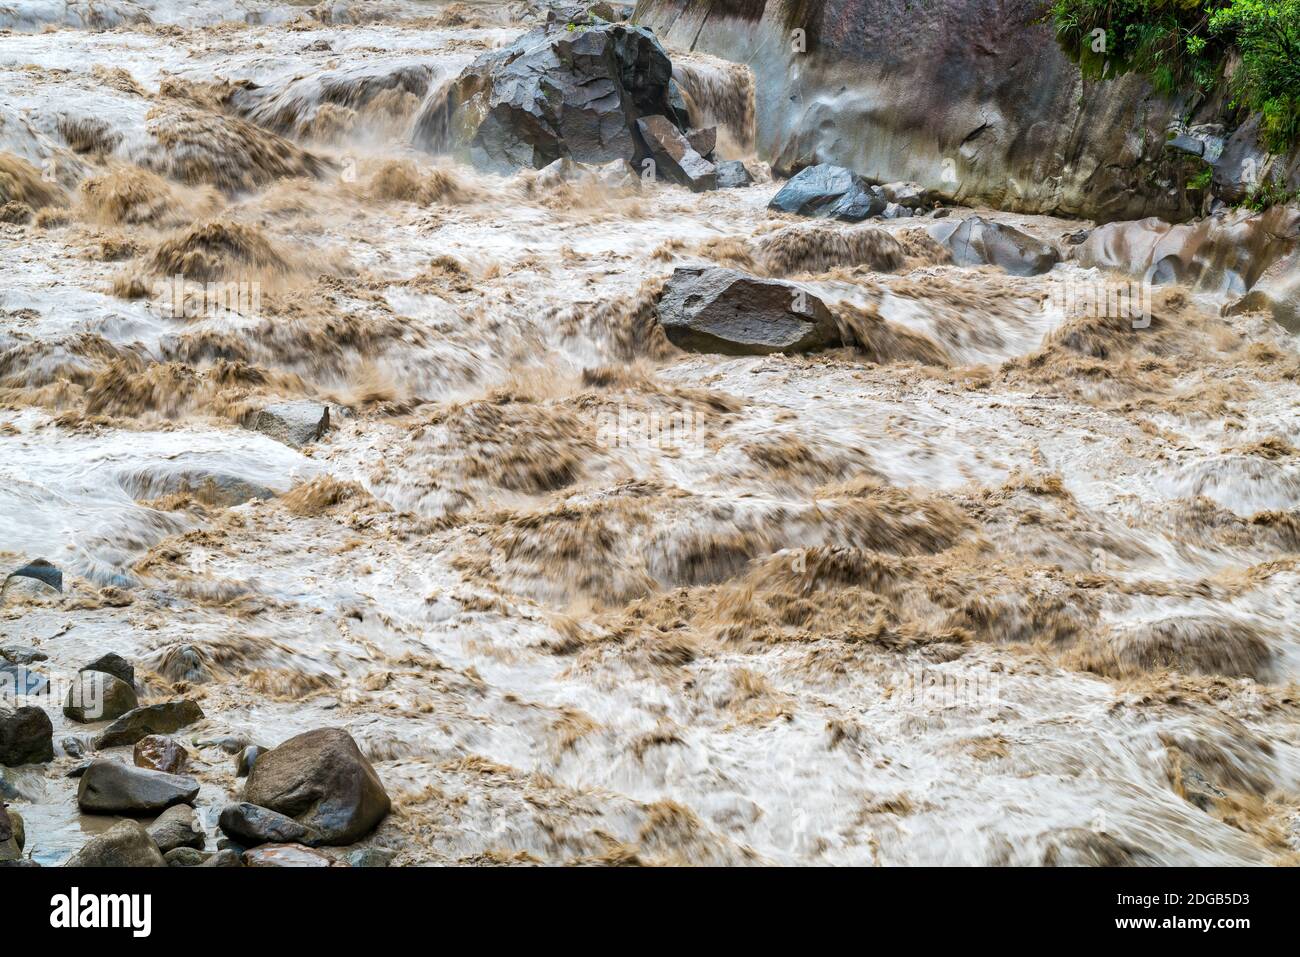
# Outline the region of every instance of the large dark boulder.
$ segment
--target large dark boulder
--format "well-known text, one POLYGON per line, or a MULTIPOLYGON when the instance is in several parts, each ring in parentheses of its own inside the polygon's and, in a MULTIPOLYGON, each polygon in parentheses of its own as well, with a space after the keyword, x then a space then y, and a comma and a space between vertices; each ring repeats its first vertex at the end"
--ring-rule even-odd
POLYGON ((940 223, 930 228, 931 236, 947 247, 956 266, 995 265, 1016 276, 1031 276, 1047 272, 1061 260, 1060 252, 1053 246, 1005 224, 989 221, 977 215, 961 221, 940 223))
POLYGON ((390 810, 390 799, 374 769, 348 733, 340 729, 327 728, 302 733, 260 756, 253 766, 245 787, 244 797, 247 802, 284 814, 317 833, 319 844, 342 845, 354 843, 374 829, 390 810))
POLYGON ((443 98, 430 103, 416 120, 416 142, 430 150, 450 149, 468 157, 477 167, 507 173, 523 168, 540 169, 565 156, 582 163, 603 164, 618 159, 636 163, 648 155, 635 127, 637 118, 656 115, 669 116, 683 133, 687 126, 673 101, 671 61, 650 30, 582 15, 576 23, 557 18, 504 48, 482 55, 463 71, 443 98))
POLYGON ((204 714, 194 700, 184 699, 133 709, 114 721, 96 740, 96 747, 101 749, 115 746, 132 745, 146 736, 154 734, 169 734, 203 719, 204 714))
POLYGON ((719 267, 678 267, 666 285, 657 308, 659 321, 670 341, 686 350, 734 355, 760 355, 778 352, 803 352, 838 344, 840 338, 834 319, 822 300, 796 286, 719 267))
POLYGON ((31 763, 45 763, 54 759, 52 722, 44 710, 34 705, 11 710, 0 708, 0 764, 11 767, 31 763))
POLYGON ((877 187, 873 187, 862 177, 843 167, 827 164, 819 164, 802 170, 787 182, 769 203, 769 208, 792 213, 851 221, 858 221, 883 213, 888 203, 877 187))
POLYGON ((197 818, 194 808, 187 804, 177 804, 165 810, 147 830, 162 854, 166 855, 172 850, 183 847, 201 850, 206 842, 206 835, 197 818))
POLYGON ((114 761, 101 759, 92 762, 80 779, 77 797, 79 808, 86 813, 135 815, 144 816, 157 814, 177 804, 192 804, 199 792, 199 785, 193 778, 138 768, 114 761))
POLYGON ((129 685, 134 686, 134 668, 128 660, 113 652, 108 652, 83 667, 81 672, 100 672, 112 675, 129 685))
POLYGON ((66 863, 67 867, 163 867, 168 866, 157 846, 143 827, 136 821, 120 821, 103 833, 92 838, 66 863))
POLYGON ((136 693, 130 684, 110 673, 83 669, 76 677, 68 692, 63 708, 64 715, 74 721, 84 723, 104 720, 112 721, 137 708, 139 703, 136 693))

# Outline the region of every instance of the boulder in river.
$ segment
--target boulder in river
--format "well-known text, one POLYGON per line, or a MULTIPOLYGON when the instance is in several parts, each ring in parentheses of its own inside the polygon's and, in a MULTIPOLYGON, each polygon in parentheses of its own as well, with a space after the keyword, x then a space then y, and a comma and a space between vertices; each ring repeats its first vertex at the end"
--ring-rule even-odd
POLYGON ((321 843, 319 834, 313 829, 283 814, 246 802, 228 804, 220 813, 219 825, 224 833, 244 847, 253 847, 263 844, 297 843, 312 846, 321 843))
POLYGON ((748 169, 742 161, 734 160, 717 163, 717 189, 748 187, 754 180, 748 169))
POLYGON ((212 855, 192 847, 180 846, 166 852, 163 857, 169 867, 194 867, 203 865, 212 855))
POLYGON ((354 843, 374 829, 390 810, 390 799, 373 767, 347 732, 337 728, 324 728, 298 735, 259 757, 248 778, 244 793, 245 801, 276 811, 317 832, 320 844, 339 845, 354 843))
POLYGON ((449 146, 466 154, 476 166, 500 172, 542 168, 564 156, 583 163, 601 164, 620 159, 637 165, 648 153, 636 129, 636 119, 655 115, 668 116, 683 133, 687 130, 672 101, 672 61, 652 33, 641 27, 585 17, 580 24, 559 18, 526 34, 512 44, 480 56, 464 70, 441 99, 431 103, 416 120, 416 140, 434 151, 449 146))
POLYGON ((11 767, 31 763, 46 763, 54 759, 52 722, 44 710, 36 705, 12 709, 0 708, 0 764, 11 767))
POLYGON ((685 350, 733 355, 761 355, 779 352, 805 352, 840 343, 836 323, 823 301, 797 286, 719 267, 678 267, 665 287, 657 308, 659 321, 670 341, 685 350))
POLYGON ((858 221, 881 214, 886 209, 887 201, 877 187, 873 187, 862 177, 843 167, 827 164, 819 164, 804 169, 787 181, 769 203, 769 208, 791 213, 850 221, 858 221))
POLYGON ((135 679, 134 668, 124 657, 112 652, 103 655, 81 668, 81 672, 100 672, 112 675, 120 680, 133 687, 135 679))
POLYGON ((666 117, 657 115, 637 119, 637 128, 655 164, 656 171, 669 181, 687 187, 696 193, 717 188, 716 167, 699 153, 687 138, 666 117))
POLYGON ((167 866, 162 854, 143 826, 134 821, 124 820, 115 824, 106 831, 90 839, 67 863, 67 867, 163 867, 167 866))
POLYGON ((196 702, 188 698, 134 709, 114 721, 96 740, 96 747, 100 749, 133 744, 149 734, 169 734, 203 719, 204 715, 196 702))
POLYGON ((188 751, 175 739, 161 735, 148 735, 136 743, 133 749, 133 762, 138 767, 174 774, 183 770, 188 761, 188 751))
POLYGON ((139 702, 132 685, 108 672, 82 670, 76 677, 67 694, 63 708, 63 714, 71 720, 82 723, 116 719, 138 707, 139 702))
POLYGON ((955 266, 995 265, 1016 276, 1031 276, 1047 272, 1061 260, 1060 252, 1053 246, 1005 224, 989 221, 977 215, 960 221, 942 223, 929 227, 931 236, 949 249, 955 266))
POLYGON ((199 792, 199 785, 193 778, 133 767, 113 760, 100 759, 91 763, 80 779, 77 797, 79 807, 85 813, 145 816, 157 814, 177 804, 192 804, 199 792))
POLYGON ((161 852, 165 855, 173 849, 184 847, 202 850, 206 841, 206 834, 199 822, 193 807, 187 804, 178 804, 167 809, 148 827, 148 832, 161 852))
POLYGON ((294 448, 300 448, 323 437, 330 428, 330 412, 328 406, 309 400, 291 400, 269 404, 248 414, 243 420, 246 428, 259 432, 294 448))

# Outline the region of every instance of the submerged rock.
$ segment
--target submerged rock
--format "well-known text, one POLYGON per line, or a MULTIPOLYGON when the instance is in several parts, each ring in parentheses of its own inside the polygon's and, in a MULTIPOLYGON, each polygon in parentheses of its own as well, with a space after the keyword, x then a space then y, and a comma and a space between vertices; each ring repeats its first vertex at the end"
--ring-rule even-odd
POLYGON ((754 180, 748 169, 742 161, 732 160, 717 164, 717 185, 718 189, 731 188, 739 188, 746 187, 752 184, 754 180))
POLYGON ((245 801, 282 813, 318 833, 320 844, 341 845, 353 843, 374 829, 390 810, 390 799, 374 769, 348 733, 340 729, 325 728, 298 735, 260 756, 249 775, 244 792, 245 801))
POLYGON ((787 182, 768 204, 770 208, 801 215, 840 219, 847 221, 859 221, 884 212, 887 202, 878 189, 870 186, 864 178, 843 167, 820 163, 802 170, 787 182))
POLYGON ((668 338, 678 347, 692 351, 739 355, 761 355, 779 352, 804 352, 839 343, 839 335, 833 318, 822 300, 796 286, 719 267, 678 267, 665 287, 657 308, 658 318, 668 338))
POLYGON ((167 650, 164 654, 157 668, 158 673, 172 683, 200 684, 211 680, 211 674, 202 653, 192 645, 184 644, 167 650))
POLYGON ((699 192, 715 189, 717 185, 716 167, 699 153, 687 138, 664 116, 649 116, 637 120, 637 127, 656 165, 656 170, 662 173, 665 179, 699 192))
POLYGON ((79 808, 86 813, 144 815, 157 814, 175 805, 192 803, 199 793, 199 785, 193 778, 133 767, 116 761, 100 759, 91 763, 80 779, 77 797, 79 808))
POLYGON ((196 702, 184 699, 134 709, 114 721, 96 740, 96 747, 100 749, 133 744, 150 734, 169 734, 203 719, 204 715, 196 702))
POLYGON ((52 722, 44 710, 35 706, 28 706, 11 710, 0 707, 0 764, 11 767, 31 763, 46 763, 54 759, 52 722))
POLYGON ((103 833, 91 839, 64 865, 70 867, 163 867, 167 866, 162 854, 144 827, 137 822, 124 820, 119 822, 103 833))
POLYGON ((568 19, 554 20, 503 48, 482 55, 461 73, 443 100, 431 104, 417 120, 415 134, 424 147, 437 150, 447 144, 464 152, 476 166, 501 172, 544 167, 564 156, 585 163, 603 164, 618 159, 635 164, 648 153, 635 128, 638 118, 657 115, 671 118, 683 133, 686 129, 671 100, 672 63, 652 33, 641 27, 586 18, 570 30, 568 19))
POLYGON ((929 228, 932 237, 947 247, 956 266, 995 265, 1016 276, 1031 276, 1047 272, 1062 260, 1059 251, 1053 246, 1007 225, 990 221, 978 216, 973 216, 959 222, 938 224, 929 228))

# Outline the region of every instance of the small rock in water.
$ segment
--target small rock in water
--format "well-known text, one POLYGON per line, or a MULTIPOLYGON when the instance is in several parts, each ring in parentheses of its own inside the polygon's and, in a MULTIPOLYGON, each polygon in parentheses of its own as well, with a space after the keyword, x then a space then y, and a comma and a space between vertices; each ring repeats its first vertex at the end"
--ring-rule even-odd
POLYGON ((251 867, 347 867, 345 863, 335 860, 320 852, 299 844, 290 843, 265 844, 247 851, 243 855, 244 865, 251 867))
POLYGON ((212 855, 185 845, 171 849, 163 855, 168 867, 193 867, 203 865, 212 855))
POLYGON ((209 867, 239 867, 244 865, 240 854, 232 850, 226 849, 221 849, 212 854, 198 866, 209 867))
POLYGON ((716 148, 716 126, 689 130, 686 135, 689 145, 699 154, 706 159, 710 159, 716 148))
POLYGON ((10 645, 0 647, 0 660, 15 665, 29 665, 34 663, 48 660, 48 655, 36 649, 24 646, 10 645))
POLYGON ((252 744, 246 738, 235 736, 227 736, 222 738, 210 739, 194 739, 193 744, 198 748, 216 747, 228 754, 235 755, 252 744))
POLYGON ((66 755, 73 758, 80 758, 84 756, 86 747, 84 742, 80 738, 73 736, 68 736, 60 740, 59 744, 66 755))
POLYGON ((101 672, 112 675, 134 688, 135 677, 134 668, 126 659, 116 653, 108 652, 80 669, 83 672, 101 672))
POLYGON ((717 185, 718 189, 733 188, 742 188, 750 185, 755 181, 742 161, 732 160, 717 164, 717 185))
POLYGON ((805 352, 838 343, 839 335, 833 318, 822 300, 798 287, 720 267, 678 267, 665 287, 656 312, 669 341, 686 350, 734 355, 761 355, 779 352, 805 352))
POLYGON ((655 115, 637 119, 637 127, 656 165, 656 171, 669 181, 687 187, 695 192, 717 189, 716 167, 695 150, 686 136, 665 116, 655 115))
POLYGON ((294 448, 300 448, 323 437, 330 428, 330 414, 329 407, 310 400, 292 400, 270 404, 249 414, 244 421, 245 427, 253 431, 257 431, 294 448))
POLYGON ((221 812, 218 825, 230 837, 246 848, 269 843, 275 844, 292 843, 314 846, 321 843, 319 834, 312 829, 285 815, 247 802, 228 804, 221 812))
POLYGON ((158 673, 169 681, 175 683, 201 684, 210 681, 212 677, 202 653, 192 645, 184 644, 168 650, 164 655, 157 669, 158 673))
POLYGON ((83 670, 76 676, 63 705, 63 714, 71 720, 82 723, 118 719, 139 706, 138 698, 131 684, 108 672, 83 670))
POLYGON ((16 577, 32 579, 40 582, 62 593, 62 572, 53 564, 43 559, 37 559, 17 569, 6 576, 3 586, 0 586, 0 594, 8 585, 10 580, 16 577))
POLYGON ((174 774, 183 770, 187 763, 189 755, 187 750, 172 738, 160 735, 150 735, 136 742, 133 751, 133 763, 139 767, 174 774))
POLYGON ((199 792, 199 785, 193 778, 138 768, 107 759, 98 759, 92 763, 81 777, 77 797, 79 807, 84 813, 143 815, 157 814, 177 804, 192 804, 199 792))
POLYGON ((916 210, 930 204, 934 194, 929 190, 914 182, 893 182, 881 186, 880 190, 887 202, 894 203, 906 209, 916 210))
POLYGON ((64 778, 74 779, 82 777, 88 769, 95 759, 86 759, 75 765, 66 772, 64 778))
POLYGON ((843 167, 825 163, 803 169, 788 181, 768 204, 770 208, 801 215, 833 218, 848 221, 859 221, 884 212, 887 202, 882 193, 868 184, 864 178, 843 167))
POLYGON ((256 761, 267 749, 256 745, 250 745, 242 750, 236 758, 236 777, 246 777, 250 772, 256 761))
POLYGON ((112 723, 96 740, 96 747, 100 749, 118 746, 131 745, 150 734, 169 734, 203 719, 203 713, 195 701, 183 699, 134 709, 123 715, 112 723))
POLYGON ((246 801, 287 815, 318 833, 320 843, 334 845, 352 844, 373 830, 390 811, 391 801, 373 767, 347 732, 335 727, 302 733, 257 758, 246 784, 244 795, 246 801))
POLYGON ((397 852, 389 848, 379 847, 358 848, 348 853, 344 859, 350 867, 367 868, 388 867, 396 856, 397 852))
POLYGON ((11 767, 32 763, 46 763, 54 759, 52 722, 44 709, 34 706, 27 706, 11 710, 0 708, 0 764, 11 767))
POLYGON ((149 834, 164 855, 177 848, 202 849, 206 841, 206 835, 198 820, 194 808, 187 804, 182 804, 171 807, 164 811, 148 829, 149 834))
POLYGON ((137 822, 124 820, 117 823, 103 833, 92 838, 67 862, 66 867, 163 867, 167 866, 162 854, 143 826, 137 822))

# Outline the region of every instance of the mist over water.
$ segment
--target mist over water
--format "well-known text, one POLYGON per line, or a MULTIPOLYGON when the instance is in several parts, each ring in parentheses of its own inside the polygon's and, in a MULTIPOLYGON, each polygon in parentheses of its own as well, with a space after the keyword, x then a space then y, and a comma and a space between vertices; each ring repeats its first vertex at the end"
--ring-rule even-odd
MULTIPOLYGON (((395 809, 367 842, 398 850, 397 863, 902 864, 1286 864, 1300 851, 1300 763, 1295 686, 1300 659, 1300 365, 1295 339, 1261 313, 1221 317, 1222 300, 1171 284, 1154 290, 1149 327, 1054 311, 1055 289, 1103 275, 1069 260, 1034 278, 954 265, 920 218, 850 225, 769 211, 778 184, 754 149, 754 82, 746 67, 671 48, 675 75, 700 122, 719 126, 718 155, 748 161, 754 186, 695 194, 664 182, 481 172, 440 152, 446 84, 478 55, 510 42, 531 23, 523 6, 501 4, 29 3, 0 10, 0 180, 0 536, 0 558, 13 568, 42 557, 64 569, 63 595, 20 583, 5 590, 0 644, 39 648, 45 673, 64 680, 106 650, 134 660, 143 701, 195 697, 207 718, 184 732, 207 826, 241 785, 228 754, 196 743, 234 735, 267 746, 319 726, 346 727, 378 769, 395 809), (848 345, 805 356, 736 357, 679 352, 654 320, 654 299, 675 267, 713 263, 795 283, 826 301, 848 345), (260 410, 285 403, 330 408, 329 431, 292 445, 254 427, 260 410), (208 297, 219 283, 257 283, 256 307, 208 297), (169 666, 184 646, 201 667, 169 666)), ((22 811, 36 860, 60 864, 105 822, 77 811, 69 740, 95 736, 51 704, 57 760, 5 772, 6 798, 22 811)), ((980 211, 1055 244, 1080 223, 980 211)))

